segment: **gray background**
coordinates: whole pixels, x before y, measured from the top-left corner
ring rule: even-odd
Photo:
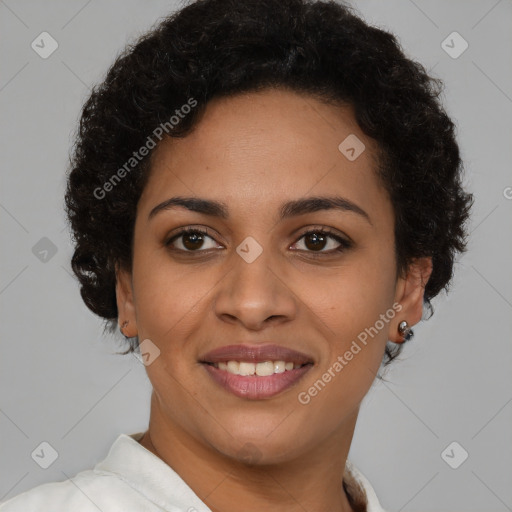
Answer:
[[[124,347],[118,340],[102,335],[102,322],[85,308],[69,266],[72,250],[62,208],[68,154],[79,111],[91,85],[99,80],[122,47],[147,29],[160,17],[180,7],[174,1],[64,0],[48,2],[0,0],[1,218],[2,254],[0,269],[1,344],[0,371],[0,502],[44,482],[63,480],[103,459],[117,435],[146,429],[151,388],[143,365],[132,355],[120,356],[113,354]],[[362,407],[350,456],[373,485],[383,506],[390,511],[512,511],[512,356],[511,331],[512,175],[509,168],[512,160],[512,2],[508,0],[454,1],[364,0],[353,2],[367,21],[396,32],[407,54],[445,81],[444,105],[457,124],[468,188],[476,195],[469,252],[460,259],[451,294],[436,299],[434,317],[416,327],[416,336],[387,375],[387,382],[374,384]],[[42,59],[30,46],[42,31],[48,31],[60,46],[48,59]],[[45,440],[58,451],[58,459],[47,469],[41,469],[30,455]],[[440,454],[454,440],[470,455],[458,469],[451,469]],[[455,30],[470,44],[467,50],[455,60],[440,45]],[[42,261],[33,248],[44,236],[51,240],[58,252]],[[460,457],[461,449],[457,447],[452,458]]]

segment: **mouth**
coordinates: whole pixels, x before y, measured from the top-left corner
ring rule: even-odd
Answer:
[[[269,361],[255,362],[239,361],[229,360],[231,361],[209,362],[204,363],[234,375],[249,376],[255,376],[264,377],[282,373],[303,367],[304,366],[311,363],[300,364],[289,361]]]
[[[230,345],[210,352],[201,357],[199,361],[204,367],[211,378],[224,389],[238,397],[254,400],[271,398],[289,388],[299,381],[314,365],[313,359],[302,353],[276,345],[255,346],[241,345]]]

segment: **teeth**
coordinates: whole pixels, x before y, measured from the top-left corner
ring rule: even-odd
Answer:
[[[214,366],[229,373],[236,375],[249,376],[257,375],[258,376],[269,376],[278,373],[284,373],[285,371],[289,371],[295,368],[300,368],[302,365],[293,362],[277,361],[267,361],[258,363],[232,361],[215,363]]]
[[[240,375],[247,376],[255,374],[256,364],[248,362],[240,362],[239,365],[238,374]],[[230,362],[228,364],[232,362],[230,360]],[[259,367],[259,362],[258,365]]]
[[[227,367],[226,369],[229,373],[238,374],[239,374],[239,363],[235,361],[230,361],[227,363]]]
[[[286,364],[284,361],[276,361],[272,364],[274,365],[274,370],[273,368],[274,373],[284,373]]]
[[[261,376],[266,376],[273,375],[274,371],[274,364],[271,360],[266,362],[258,363],[255,365],[255,369],[256,375]]]

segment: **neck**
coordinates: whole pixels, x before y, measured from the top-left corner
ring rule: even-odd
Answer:
[[[357,418],[357,409],[347,421],[343,428],[323,441],[311,451],[291,461],[277,465],[248,465],[224,456],[197,440],[175,425],[169,425],[163,416],[153,392],[151,403],[150,427],[139,443],[169,465],[213,512],[234,512],[240,510],[241,503],[246,510],[269,510],[280,509],[289,512],[324,512],[329,511],[356,512],[356,507],[351,506],[343,484],[344,469]]]

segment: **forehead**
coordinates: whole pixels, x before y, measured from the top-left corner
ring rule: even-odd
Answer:
[[[227,203],[237,214],[250,216],[276,207],[286,200],[330,194],[342,195],[378,216],[389,213],[390,204],[383,186],[377,175],[377,146],[374,140],[366,136],[357,125],[352,107],[328,105],[308,95],[276,89],[212,100],[194,130],[186,137],[179,139],[164,138],[152,155],[151,173],[139,205],[141,211],[149,212],[153,206],[171,196],[182,195],[214,199]]]

